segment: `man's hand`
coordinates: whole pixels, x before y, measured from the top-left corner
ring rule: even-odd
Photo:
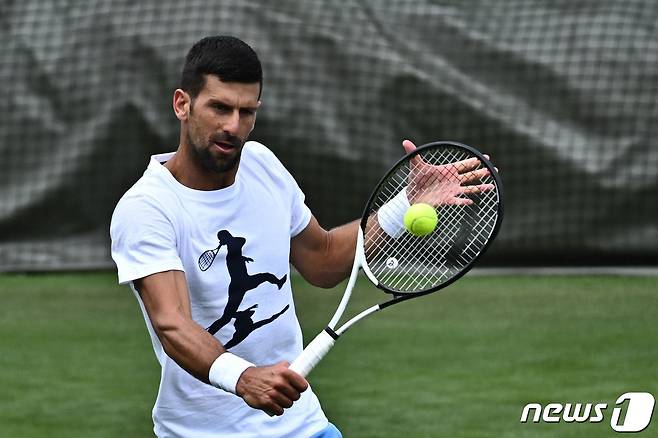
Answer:
[[[409,177],[409,184],[407,190],[407,196],[410,203],[424,202],[434,206],[447,205],[471,205],[473,201],[462,196],[478,194],[495,188],[492,184],[482,184],[478,181],[490,174],[487,168],[479,169],[480,161],[476,158],[471,158],[453,163],[441,165],[432,165],[425,162],[419,154],[411,159],[410,163],[412,166]],[[406,139],[402,144],[407,153],[417,149],[413,142]]]
[[[308,382],[301,376],[288,368],[290,363],[284,361],[271,366],[247,368],[240,377],[236,386],[236,392],[247,404],[253,408],[262,410],[271,416],[283,414],[285,408],[290,408],[300,397],[300,393],[308,388]]]

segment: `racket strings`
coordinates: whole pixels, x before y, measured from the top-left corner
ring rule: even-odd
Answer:
[[[365,235],[366,259],[369,269],[382,285],[390,289],[404,293],[414,293],[436,287],[449,280],[460,272],[474,260],[486,245],[496,225],[498,212],[498,194],[494,179],[479,159],[469,151],[463,148],[441,145],[441,147],[428,148],[414,158],[408,159],[399,164],[380,186],[370,203],[368,221],[376,221],[379,209],[405,190],[411,202],[428,202],[436,208],[439,219],[436,229],[427,236],[417,236],[404,232],[397,236],[382,235],[381,229],[373,223],[367,225]],[[394,204],[384,211],[393,219],[401,221],[407,207],[403,204]]]
[[[202,271],[206,271],[213,263],[217,253],[218,249],[214,249],[212,250],[208,250],[202,253],[202,254],[199,258],[198,263],[199,267]]]

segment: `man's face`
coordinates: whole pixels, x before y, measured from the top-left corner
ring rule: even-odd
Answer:
[[[212,172],[221,173],[235,169],[239,161],[243,146],[254,127],[257,109],[260,105],[259,97],[260,89],[260,83],[247,83],[224,82],[211,75],[207,75],[204,87],[197,96],[190,104],[190,109],[187,121],[187,134],[192,153],[203,167]]]

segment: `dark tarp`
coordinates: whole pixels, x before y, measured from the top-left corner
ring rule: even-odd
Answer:
[[[654,0],[496,1],[236,1],[92,1],[52,2],[0,1],[0,81],[4,92],[0,104],[0,270],[90,269],[110,267],[108,227],[110,215],[118,198],[142,174],[150,154],[174,150],[178,142],[178,125],[170,105],[185,53],[196,40],[211,34],[234,34],[251,44],[261,56],[265,73],[263,104],[252,138],[267,144],[290,169],[307,195],[307,203],[324,226],[334,226],[359,216],[368,193],[380,176],[402,153],[401,140],[408,137],[420,144],[441,139],[468,143],[491,155],[505,182],[507,205],[505,223],[484,264],[658,264],[658,5]]]

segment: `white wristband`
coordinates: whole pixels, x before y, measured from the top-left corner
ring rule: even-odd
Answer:
[[[223,390],[236,394],[236,385],[241,375],[246,369],[255,365],[229,352],[224,352],[214,361],[209,370],[209,380],[212,385]]]
[[[404,233],[404,215],[410,206],[410,204],[406,194],[406,186],[394,197],[380,208],[377,213],[378,222],[385,233],[394,238],[398,237]]]

